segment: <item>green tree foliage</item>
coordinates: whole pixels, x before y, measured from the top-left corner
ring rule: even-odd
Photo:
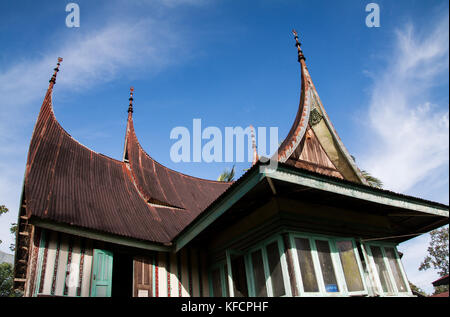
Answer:
[[[381,180],[371,175],[368,171],[364,170],[360,170],[362,175],[366,180],[370,186],[378,188],[383,188],[383,184]],[[350,155],[354,162],[356,163],[356,160],[354,156],[352,155]]]
[[[438,273],[441,277],[449,274],[449,244],[448,240],[449,236],[449,231],[448,226],[431,231],[430,233],[431,237],[431,241],[427,250],[428,254],[420,265],[419,270],[426,270],[432,267],[438,271]]]
[[[0,216],[3,214],[7,213],[9,211],[8,208],[7,209],[5,205],[0,205]],[[2,240],[0,240],[0,245],[2,242]]]
[[[220,175],[217,180],[219,181],[226,182],[230,182],[234,180],[235,172],[235,168],[234,164],[231,170],[231,171],[226,170],[221,174]]]
[[[0,205],[0,215],[8,212],[9,211],[8,208],[7,209],[5,205]]]
[[[361,170],[361,172],[364,178],[366,179],[370,186],[378,188],[382,188],[383,186],[383,184],[381,180],[373,176],[368,172],[364,170]]]
[[[431,231],[430,233],[431,237],[431,241],[429,246],[427,250],[428,254],[420,265],[419,270],[426,270],[432,268],[436,269],[441,277],[449,274],[449,230],[448,226]],[[449,285],[442,285],[434,288],[434,294],[438,294],[449,290]]]
[[[426,297],[428,296],[426,292],[412,283],[410,281],[409,283],[411,290],[415,295],[420,296]]]
[[[449,285],[440,285],[442,286],[438,286],[434,287],[434,291],[433,295],[435,295],[445,292],[449,291]]]
[[[12,297],[16,294],[13,291],[13,268],[11,264],[7,263],[1,263],[0,266],[0,297]]]
[[[3,214],[7,213],[10,210],[4,205],[0,205],[0,217]],[[16,223],[12,223],[10,228],[10,232],[15,235],[17,230],[17,225]],[[10,245],[10,250],[14,252],[15,250],[15,245],[13,244]],[[0,240],[0,245],[2,242],[2,240]]]

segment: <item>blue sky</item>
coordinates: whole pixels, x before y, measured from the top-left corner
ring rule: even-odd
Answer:
[[[227,126],[278,127],[280,142],[287,135],[297,111],[300,89],[300,74],[291,29],[297,28],[310,73],[324,105],[339,135],[359,166],[380,178],[388,189],[448,204],[449,128],[448,1],[427,0],[417,1],[373,1],[380,5],[381,28],[367,28],[365,6],[372,1],[343,0],[339,1],[197,0],[76,1],[80,8],[80,28],[67,28],[65,7],[70,1],[17,1],[0,1],[0,204],[4,204],[12,211],[0,218],[0,250],[7,251],[13,237],[9,234],[9,224],[16,221],[28,147],[36,118],[58,55],[64,58],[54,92],[54,108],[57,119],[73,137],[91,149],[117,159],[122,158],[126,123],[129,87],[135,87],[135,129],[143,148],[153,157],[166,166],[191,175],[213,179],[225,168],[230,168],[232,163],[175,163],[170,160],[170,131],[177,126],[184,126],[191,130],[193,118],[201,118],[203,127],[216,126],[223,130]],[[431,292],[430,282],[438,276],[432,271],[418,272],[417,268],[425,255],[429,236],[423,235],[399,246],[406,253],[403,261],[410,281]],[[242,174],[248,163],[237,163],[237,175]]]

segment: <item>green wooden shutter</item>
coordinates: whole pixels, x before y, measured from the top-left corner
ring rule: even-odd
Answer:
[[[93,267],[92,271],[91,292],[91,297],[111,297],[112,281],[113,259],[113,253],[109,251],[98,249],[94,249],[93,256]]]

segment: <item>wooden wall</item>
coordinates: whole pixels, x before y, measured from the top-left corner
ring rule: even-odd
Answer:
[[[172,253],[159,252],[155,254],[153,258],[147,257],[143,257],[135,258],[134,265],[134,296],[165,297],[209,297],[209,288],[206,258],[198,249],[191,248],[182,250],[176,254]]]
[[[43,295],[48,296],[89,296],[90,290],[90,280],[92,261],[92,241],[90,240],[67,235],[49,230],[40,230],[39,242],[35,244],[35,251],[37,254],[37,259],[34,264],[36,273],[32,278],[30,289],[28,296],[39,296]]]
[[[28,288],[25,296],[65,296],[90,297],[91,273],[94,247],[97,248],[101,243],[92,240],[53,231],[36,228],[36,232],[30,259],[30,273],[28,277]],[[186,248],[177,253],[155,252],[147,251],[137,252],[133,259],[133,272],[129,277],[133,282],[133,293],[129,296],[170,297],[209,296],[209,289],[206,256],[196,248]]]

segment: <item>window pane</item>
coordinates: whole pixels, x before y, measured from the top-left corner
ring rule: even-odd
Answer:
[[[277,297],[285,295],[284,283],[281,265],[280,258],[280,254],[277,242],[273,242],[266,247],[267,254],[270,274],[272,286],[273,296]]]
[[[393,293],[393,288],[390,281],[387,269],[384,262],[382,253],[380,247],[378,247],[370,246],[371,249],[378,275],[379,275],[381,284],[384,292],[389,293]]]
[[[347,286],[349,292],[362,291],[364,290],[361,274],[359,268],[354,251],[352,241],[338,241],[336,243],[344,273],[344,275]]]
[[[326,291],[329,292],[340,292],[338,287],[334,269],[330,252],[330,249],[328,241],[319,240],[315,240],[320,263]]]
[[[305,292],[317,292],[319,291],[312,258],[310,244],[308,239],[302,238],[296,238],[295,241],[302,280],[303,286]]]
[[[399,292],[407,292],[407,288],[405,282],[401,273],[401,268],[400,270],[399,264],[396,257],[395,252],[393,248],[385,248],[386,255],[389,261],[390,267],[396,283]]]
[[[267,297],[266,285],[264,269],[262,258],[262,254],[261,250],[259,250],[253,253],[252,254],[252,264],[253,268],[255,285],[255,296],[258,297]]]
[[[232,273],[234,289],[234,296],[237,297],[248,297],[247,282],[245,267],[244,257],[243,256],[240,256],[232,258],[231,262],[232,268]]]
[[[212,276],[213,292],[213,296],[216,297],[222,297],[222,290],[220,269],[217,269],[213,271]]]

